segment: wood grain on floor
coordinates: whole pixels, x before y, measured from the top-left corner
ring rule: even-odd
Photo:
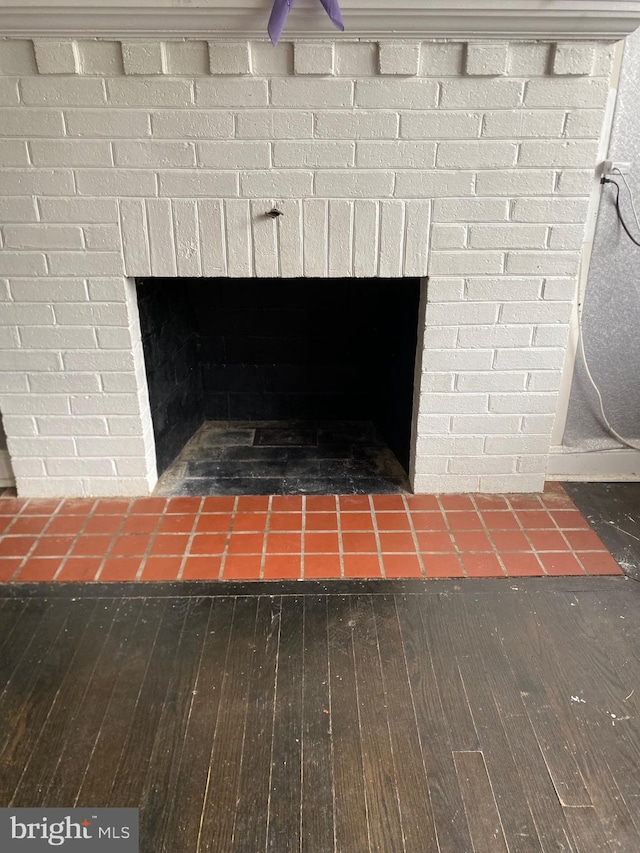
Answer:
[[[640,586],[624,578],[590,578],[286,584],[0,586],[0,806],[139,806],[142,853],[214,852],[415,853],[638,853],[640,842]]]

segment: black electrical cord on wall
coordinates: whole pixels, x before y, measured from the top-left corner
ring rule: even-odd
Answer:
[[[622,215],[619,202],[620,200],[620,187],[618,183],[611,178],[606,177],[602,177],[601,183],[605,184],[609,183],[614,185],[616,188],[616,197],[614,203],[618,219],[625,232],[629,238],[635,245],[640,247],[640,241],[634,238],[629,229]]]

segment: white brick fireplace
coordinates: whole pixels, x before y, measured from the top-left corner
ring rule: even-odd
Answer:
[[[591,17],[557,37],[515,32],[500,40],[488,27],[473,38],[427,39],[420,26],[393,38],[349,32],[337,40],[320,19],[323,35],[292,38],[275,48],[252,32],[179,39],[160,32],[129,35],[114,24],[75,26],[64,16],[38,21],[13,9],[0,44],[0,405],[18,488],[21,495],[128,495],[149,493],[157,477],[135,291],[136,276],[323,277],[424,277],[424,305],[416,374],[412,483],[416,492],[536,491],[543,485],[573,302],[617,39],[632,28],[636,3],[625,3],[626,17],[602,34]],[[273,220],[264,214],[276,205],[285,214]]]

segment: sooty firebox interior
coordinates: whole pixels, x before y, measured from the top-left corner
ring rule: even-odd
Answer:
[[[138,302],[160,481],[158,494],[311,494],[403,491],[407,487],[420,289],[420,279],[149,279],[138,279]]]

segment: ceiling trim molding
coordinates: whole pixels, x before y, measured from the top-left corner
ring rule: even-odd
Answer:
[[[319,4],[302,1],[289,15],[283,39],[307,37],[337,39],[382,38],[526,39],[565,39],[613,41],[624,37],[640,25],[640,0],[454,0],[450,2],[422,0],[401,0],[390,8],[388,0],[342,0],[345,33],[334,30]],[[52,0],[47,4],[34,5],[28,1],[23,6],[0,6],[0,33],[6,37],[98,37],[249,38],[265,38],[270,4],[267,0],[242,0],[231,5],[225,0],[200,0],[200,5],[172,5],[172,0],[143,1],[136,5],[105,7],[105,0],[72,1]]]

